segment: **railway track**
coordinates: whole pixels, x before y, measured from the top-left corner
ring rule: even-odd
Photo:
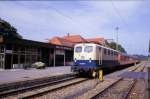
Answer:
[[[76,78],[76,75],[72,74],[66,74],[68,75],[64,75],[51,77],[39,79],[29,81],[25,81],[24,83],[24,81],[10,84],[6,85],[1,85],[0,88],[0,98],[4,98],[9,96],[13,96],[17,95],[21,93],[26,93],[24,92],[30,91],[44,87],[52,85],[61,83],[62,82],[72,80]]]
[[[99,93],[95,95],[92,97],[90,98],[93,99],[127,99],[131,91],[134,87],[137,82],[138,81],[131,78],[121,78],[119,79],[115,82],[113,83],[109,86]],[[144,66],[140,66],[142,67],[137,67],[134,69],[130,71],[132,71],[137,72],[142,71],[144,70]]]
[[[7,96],[5,97],[10,99],[14,98],[25,99],[31,99],[29,98],[34,99],[32,98],[40,97],[44,96],[45,99],[49,99],[50,95],[48,95],[46,94],[53,93],[54,93],[60,90],[69,88],[69,87],[77,85],[79,86],[81,84],[82,86],[85,85],[80,83],[83,83],[91,79],[84,78],[80,78],[72,77],[73,78],[68,78],[61,80],[55,81],[52,83],[53,82],[46,83],[48,84],[36,85],[36,86],[32,88],[33,87],[29,87],[24,89],[24,88],[19,90],[13,91],[15,92],[12,92],[16,94],[9,93],[11,94],[2,95],[5,96]],[[90,90],[94,89],[97,85],[97,83],[95,84],[94,82],[94,84],[89,87],[89,86],[81,90],[79,90],[79,91],[72,94],[61,97],[61,98],[68,99],[77,97],[89,91]],[[122,79],[119,79],[112,84],[107,88],[100,93],[92,97],[92,99],[99,98],[99,96],[110,88],[112,87],[121,81],[124,78],[120,78]],[[122,97],[125,97],[122,99],[125,99],[128,95],[135,83],[135,82],[129,85],[130,87]],[[130,71],[134,71],[138,69],[138,66],[135,67],[130,70]],[[76,88],[75,86],[74,89]],[[71,87],[70,89],[72,89]],[[48,98],[45,98],[46,97]]]
[[[48,87],[43,89],[40,89],[41,91],[33,93],[33,94],[28,95],[28,94],[20,98],[23,99],[30,99],[31,97],[31,99],[42,96],[42,95],[52,92],[54,92],[61,89],[72,86],[78,84],[82,83],[83,82],[88,80],[88,78],[78,78],[76,79],[68,82],[60,83],[62,84],[57,86],[56,84],[57,87],[51,88]],[[47,99],[48,99],[48,98],[47,97]]]
[[[49,90],[41,92],[42,93],[38,93],[25,97],[23,97],[23,99],[26,98],[40,98],[49,99],[50,97],[56,99],[54,98],[59,99],[59,98],[66,99],[70,99],[75,98],[89,91],[90,90],[94,89],[97,85],[98,84],[97,82],[95,83],[95,80],[93,80],[89,81],[90,82],[94,82],[94,84],[92,84],[89,86],[88,83],[88,82],[84,82],[82,81],[83,82],[81,85],[81,82],[78,83],[66,84],[66,86],[57,88],[53,90],[51,90],[48,88]],[[79,87],[82,86],[86,86],[84,85],[88,85],[88,86],[85,87],[80,89],[76,88],[79,86]],[[132,69],[133,71],[137,68],[139,67],[137,67]],[[69,90],[71,92],[66,92]],[[79,90],[77,91],[76,92],[75,90]],[[72,89],[74,90],[74,91],[73,92]],[[58,97],[53,97],[56,96]],[[85,81],[87,81],[86,79]],[[60,94],[61,93],[63,94]]]
[[[44,84],[36,86],[37,88],[30,87],[25,89],[25,90],[29,90],[28,91],[24,91],[24,89],[23,90],[19,89],[21,90],[16,90],[16,92],[14,92],[18,94],[12,94],[9,93],[8,95],[8,92],[6,96],[5,94],[5,98],[9,98],[10,99],[15,98],[19,99],[17,98],[22,99],[27,99],[40,96],[45,94],[51,92],[61,89],[65,88],[69,86],[81,83],[89,79],[85,78],[79,78],[75,77],[72,77],[68,78],[61,80],[52,82],[54,83],[50,82],[50,84]],[[4,99],[4,96],[3,97]]]

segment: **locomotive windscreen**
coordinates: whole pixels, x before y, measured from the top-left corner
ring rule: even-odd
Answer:
[[[87,46],[84,48],[84,52],[88,52],[89,53],[93,51],[93,47],[91,46]]]
[[[82,48],[83,47],[79,46],[75,48],[75,52],[80,53],[78,52],[82,52]]]

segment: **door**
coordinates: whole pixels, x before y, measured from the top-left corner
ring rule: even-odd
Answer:
[[[11,69],[11,61],[12,55],[10,54],[6,54],[5,59],[5,69]]]
[[[98,48],[99,58],[99,65],[102,65],[102,54],[103,50],[102,52],[103,49],[100,47]]]

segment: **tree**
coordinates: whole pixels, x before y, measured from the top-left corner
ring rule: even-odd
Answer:
[[[108,44],[110,48],[115,49],[116,51],[116,46],[117,44],[114,42],[112,42]],[[118,49],[120,52],[127,53],[125,49],[119,44],[118,43]]]
[[[17,34],[17,29],[14,27],[10,25],[10,23],[4,20],[3,21],[0,17],[0,35],[1,35],[8,38],[15,38],[22,39],[22,37],[18,32]]]

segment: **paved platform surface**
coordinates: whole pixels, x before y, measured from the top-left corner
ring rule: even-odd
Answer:
[[[60,75],[73,73],[71,71],[71,66],[60,66],[58,67],[49,67],[45,69],[33,69],[35,68],[26,70],[22,69],[18,69],[6,70],[0,70],[0,85],[3,84],[16,82],[21,81],[30,80],[39,78],[48,77]]]
[[[136,66],[136,65],[133,65],[133,66],[126,68],[122,70],[117,71],[113,73],[109,74],[103,77],[105,78],[109,77],[107,78],[112,77],[120,77],[121,75],[129,73],[128,75],[126,76],[130,75],[128,76],[131,76],[131,78],[143,78],[143,80],[146,74],[146,72],[139,72],[135,73],[130,71],[130,68],[132,68]],[[136,64],[138,65],[148,67],[150,67],[150,62],[146,62],[144,61],[139,64]],[[133,76],[137,76],[138,77],[132,77]],[[129,71],[128,72],[128,70],[129,70]],[[135,75],[133,75],[133,74],[134,74]],[[125,76],[124,75],[124,77],[125,77]]]

